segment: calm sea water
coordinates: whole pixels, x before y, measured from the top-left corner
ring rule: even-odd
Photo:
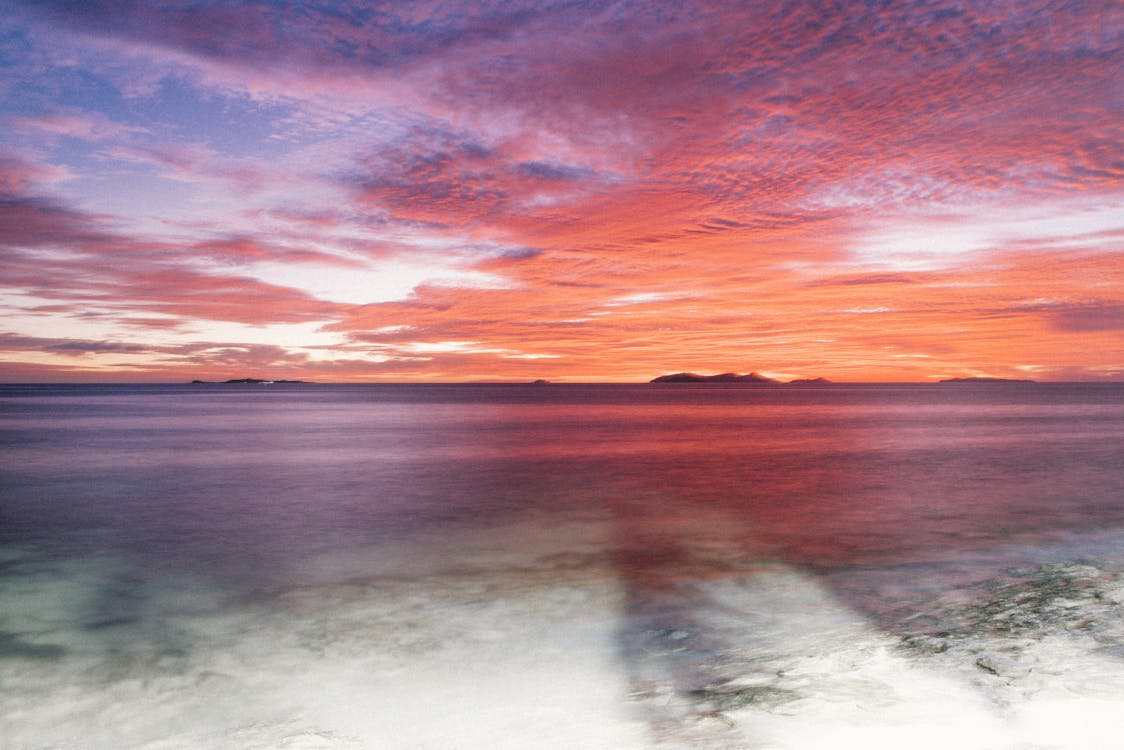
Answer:
[[[3,682],[1,746],[25,748],[476,747],[837,747],[848,730],[868,748],[901,741],[898,730],[971,747],[1087,747],[1087,736],[1045,734],[1034,718],[1061,702],[1096,732],[1100,704],[1124,707],[1124,582],[1124,386],[1113,384],[850,385],[784,388],[707,385],[280,385],[0,386],[0,678]],[[923,734],[947,721],[933,695],[975,719],[964,736]]]

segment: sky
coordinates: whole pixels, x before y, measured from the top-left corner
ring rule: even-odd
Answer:
[[[643,381],[669,372],[758,372],[777,378],[924,382],[968,376],[1124,381],[1124,7],[1111,0],[645,2],[440,0],[413,2],[142,2],[130,0],[0,0],[0,382],[162,382],[249,377],[342,381]]]

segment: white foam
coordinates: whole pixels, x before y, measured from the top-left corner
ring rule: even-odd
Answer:
[[[6,582],[4,627],[28,643],[66,648],[65,657],[0,659],[0,747],[144,750],[512,750],[686,748],[777,750],[898,750],[1082,750],[1112,746],[1124,697],[1124,661],[1105,650],[1124,641],[1119,582],[1095,567],[1046,565],[1035,579],[1041,627],[1026,632],[971,627],[944,639],[944,650],[905,647],[902,637],[855,610],[818,575],[778,563],[726,568],[720,575],[671,582],[686,621],[678,630],[672,613],[660,624],[668,651],[629,655],[623,645],[632,629],[648,627],[635,611],[635,597],[607,554],[606,526],[590,520],[567,525],[473,532],[460,537],[324,557],[288,591],[252,605],[222,608],[220,592],[199,581],[151,579],[126,618],[88,628],[92,593],[123,572],[123,563],[108,559],[65,565]],[[706,659],[727,662],[714,683],[693,691],[674,681]],[[934,601],[954,612],[976,612],[981,604],[962,590],[947,591]],[[1018,604],[1017,576],[987,590]],[[737,555],[717,543],[698,547],[716,560],[735,561]],[[1066,583],[1089,577],[1097,586],[1085,590]],[[648,678],[667,681],[653,690],[639,689]],[[693,655],[691,639],[697,632],[706,643]]]
[[[309,585],[253,607],[223,610],[176,607],[174,602],[151,598],[137,616],[148,625],[121,625],[137,640],[117,643],[114,654],[98,648],[115,626],[85,632],[74,626],[86,604],[62,595],[72,627],[64,641],[74,646],[63,660],[14,660],[0,666],[7,690],[0,702],[6,721],[1,746],[107,748],[146,750],[253,748],[331,749],[480,748],[645,748],[646,728],[626,704],[628,687],[613,646],[621,591],[606,571],[539,565],[507,556],[500,565],[486,540],[478,540],[474,554],[444,561],[456,571],[419,578],[372,575],[339,583]],[[337,563],[326,568],[354,572],[354,564]]]
[[[1122,643],[1124,621],[1103,595],[1076,600],[1053,598],[1048,606],[1070,611],[1077,628],[1045,621],[1028,636],[985,631],[964,633],[943,652],[925,654],[903,649],[900,637],[877,628],[842,603],[814,577],[783,566],[767,566],[740,580],[726,580],[700,586],[699,598],[708,602],[703,626],[724,641],[729,654],[751,655],[747,676],[720,686],[723,691],[770,689],[761,700],[723,712],[725,738],[710,743],[717,747],[781,750],[930,748],[934,750],[1078,750],[1115,746],[1124,698],[1124,661],[1104,654],[1103,642]],[[1095,567],[1055,566],[1046,572],[1061,578],[1099,573]],[[1098,616],[1103,623],[1095,627],[1083,621]],[[683,732],[684,746],[699,734]]]

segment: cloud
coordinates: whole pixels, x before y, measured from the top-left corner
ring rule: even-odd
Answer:
[[[809,282],[814,286],[833,285],[842,286],[853,286],[915,284],[919,282],[921,276],[901,273],[868,273],[859,275],[842,277],[833,277]]]
[[[517,141],[488,139],[483,133],[453,129],[437,121],[417,124],[396,140],[372,147],[359,168],[342,177],[343,183],[352,186],[365,204],[386,209],[399,220],[424,222],[439,227],[495,222],[500,226],[513,216],[532,215],[553,211],[558,204],[572,203],[616,181],[615,175],[600,172],[589,165],[567,163],[554,158],[526,158],[534,149]]]
[[[16,156],[0,152],[0,195],[9,201],[31,193],[35,187],[69,178],[69,172],[64,168],[26,160]]]
[[[152,350],[149,346],[110,341],[103,341],[72,339],[58,339],[24,336],[11,333],[0,333],[0,351],[38,351],[75,356],[97,353],[137,353],[148,352]]]
[[[103,230],[97,218],[69,208],[57,201],[42,196],[0,194],[0,250],[33,247],[71,247],[112,242],[112,236]]]
[[[181,143],[177,144],[160,144],[149,146],[119,146],[108,148],[102,152],[102,157],[122,163],[132,163],[155,167],[165,178],[190,183],[217,182],[224,185],[231,185],[242,192],[258,192],[280,178],[270,167],[253,159],[222,157],[213,150],[198,144]]]
[[[198,253],[179,244],[120,234],[111,229],[108,218],[75,210],[55,200],[33,195],[0,195],[0,250],[6,261],[0,272],[0,282],[10,291],[47,301],[107,305],[130,313],[141,311],[188,317],[260,323],[329,317],[335,307],[294,289],[269,284],[247,275],[222,275],[197,266]],[[242,239],[201,246],[209,253],[262,251],[259,247]],[[321,260],[318,254],[288,254],[289,261]]]
[[[100,142],[126,139],[146,131],[143,127],[117,122],[98,112],[63,111],[16,118],[13,123],[14,128],[20,131],[72,138],[90,142]]]
[[[515,164],[511,169],[515,174],[533,181],[556,182],[572,182],[587,181],[595,178],[596,174],[588,169],[542,160],[534,160]]]
[[[265,261],[277,263],[300,265],[318,265],[336,268],[357,270],[365,268],[364,264],[358,259],[332,253],[314,250],[307,247],[271,243],[262,238],[245,235],[233,235],[195,242],[187,252],[196,257],[205,256],[221,264],[230,266]]]
[[[119,327],[75,331],[74,341],[125,341],[121,329],[177,337],[194,328],[218,349],[161,353],[164,368],[219,356],[362,376],[472,377],[509,371],[523,357],[544,357],[574,375],[675,368],[740,369],[751,354],[804,373],[807,363],[830,363],[839,373],[923,379],[963,362],[991,359],[1067,372],[1065,359],[1094,365],[1117,342],[1122,132],[1117,104],[1119,44],[1103,2],[950,3],[460,2],[432,4],[123,2],[15,2],[8,17],[10,73],[9,157],[0,160],[0,276],[14,312],[36,320],[94,325],[83,311]],[[204,331],[224,325],[321,327],[343,341],[336,349],[241,350]],[[473,342],[471,351],[435,350],[446,342]],[[34,339],[37,329],[23,319],[18,334]]]
[[[1038,314],[1046,316],[1054,326],[1063,331],[1073,332],[1124,331],[1124,302],[1116,300],[1095,300],[1076,302],[1060,300],[1035,300],[1018,304],[1006,310],[1008,312]]]

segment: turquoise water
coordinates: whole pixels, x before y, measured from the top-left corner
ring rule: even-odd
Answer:
[[[390,386],[278,385],[0,386],[0,667],[4,747],[650,747],[811,747],[850,731],[869,748],[946,723],[948,705],[976,717],[964,736],[932,736],[968,747],[1084,747],[1087,735],[1051,736],[1034,722],[1061,704],[1095,732],[1101,706],[1123,702],[1124,386],[1113,384],[862,385],[788,388],[705,385]]]

